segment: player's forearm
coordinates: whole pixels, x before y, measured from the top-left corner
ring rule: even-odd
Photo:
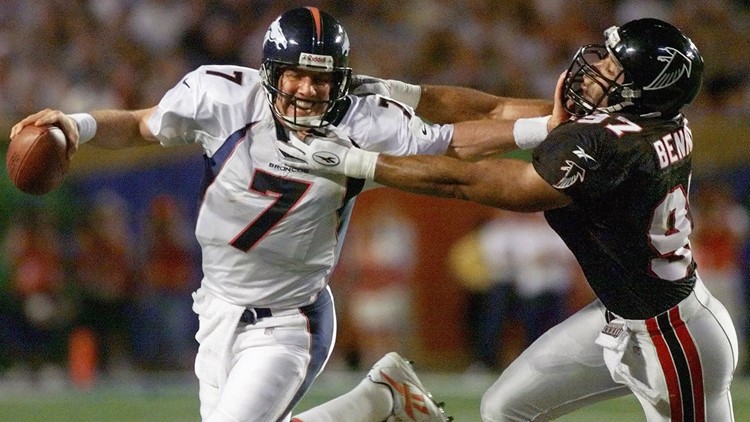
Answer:
[[[488,119],[455,123],[453,136],[446,155],[466,160],[479,158],[501,154],[517,149],[531,149],[543,142],[547,138],[550,116],[545,117],[523,118],[515,120],[502,120]]]
[[[411,192],[446,197],[466,199],[461,197],[460,187],[472,183],[471,174],[466,163],[446,157],[434,156],[392,156],[382,154],[378,155],[374,176],[374,180],[379,183],[388,186]]]
[[[517,149],[513,133],[514,121],[507,120],[503,121],[499,120],[476,120],[474,121],[462,122],[454,124],[454,132],[452,140],[446,155],[451,156],[465,160],[470,159],[474,159],[504,153]]]
[[[520,211],[528,211],[528,204],[514,192],[512,176],[515,172],[514,165],[522,163],[517,160],[490,160],[473,163],[464,162],[447,157],[435,156],[406,156],[398,157],[381,154],[378,158],[373,179],[380,184],[414,193],[472,201],[499,208]],[[501,171],[507,164],[509,172]]]
[[[422,85],[419,103],[416,109],[417,114],[433,122],[442,124],[470,120],[476,120],[486,118],[492,111],[497,103],[497,97],[473,89],[460,87],[431,85]]]
[[[143,109],[141,110],[101,110],[92,112],[91,114],[97,122],[95,135],[88,144],[108,149],[119,149],[131,147],[148,145],[158,142],[148,128],[146,123],[153,109]]]
[[[421,95],[416,111],[419,115],[435,123],[453,123],[461,121],[485,119],[497,119],[504,120],[547,115],[552,112],[552,102],[538,99],[522,99],[501,97],[471,88],[434,85],[422,85],[421,90]]]
[[[447,157],[435,156],[410,156],[398,157],[379,154],[372,179],[383,185],[416,193],[467,200],[502,209],[521,212],[535,212],[564,206],[570,203],[570,199],[546,183],[536,172],[530,163],[514,159],[488,159],[473,163],[464,162]]]

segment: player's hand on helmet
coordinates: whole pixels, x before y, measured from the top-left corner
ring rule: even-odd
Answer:
[[[373,179],[378,154],[362,150],[353,146],[333,132],[322,133],[312,132],[307,134],[304,141],[294,133],[290,133],[289,142],[277,141],[277,147],[281,154],[281,160],[287,165],[294,168],[337,174],[341,174],[351,177],[363,179]]]
[[[547,124],[548,133],[561,124],[569,120],[571,116],[569,112],[565,108],[563,103],[566,99],[564,91],[564,83],[567,75],[567,71],[561,74],[558,79],[555,90],[552,115]]]

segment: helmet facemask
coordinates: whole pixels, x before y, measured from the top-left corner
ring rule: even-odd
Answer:
[[[318,100],[306,98],[300,98],[284,92],[279,89],[279,83],[284,70],[291,68],[318,71],[322,70],[309,67],[305,67],[271,60],[267,60],[260,68],[260,74],[266,93],[267,99],[275,116],[280,119],[291,128],[297,130],[303,130],[323,127],[332,123],[326,118],[339,102],[348,94],[351,81],[351,68],[335,68],[330,71],[332,77],[328,100]],[[326,103],[326,108],[322,114],[311,116],[296,116],[296,101],[304,101],[308,103]],[[294,115],[289,116],[278,109],[277,100],[280,95],[289,101],[295,111]]]
[[[620,65],[620,72],[613,78],[607,77],[597,68],[596,64],[611,55],[606,46],[592,44],[581,47],[576,54],[568,70],[563,89],[566,99],[564,106],[569,113],[576,116],[585,116],[598,110],[608,112],[618,111],[633,104],[632,99],[638,93],[632,89],[632,82],[627,82],[627,76]],[[583,91],[584,78],[598,85],[603,93],[597,98],[588,98]]]

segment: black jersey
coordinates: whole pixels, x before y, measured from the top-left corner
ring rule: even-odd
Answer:
[[[627,319],[646,319],[669,309],[691,293],[697,277],[688,239],[692,228],[688,199],[691,171],[692,135],[685,118],[681,115],[673,119],[646,119],[631,115],[596,113],[562,125],[551,132],[546,140],[533,151],[533,163],[536,170],[548,183],[572,198],[572,204],[563,208],[546,211],[545,215],[550,225],[561,237],[576,256],[591,287],[609,310]]]

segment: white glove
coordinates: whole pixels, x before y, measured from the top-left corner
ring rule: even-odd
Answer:
[[[378,153],[366,151],[345,143],[342,139],[331,133],[327,136],[316,134],[307,136],[307,143],[299,139],[295,133],[290,133],[290,142],[276,141],[277,147],[281,154],[281,160],[288,166],[299,169],[321,171],[336,174],[341,174],[353,178],[373,180],[378,157]]]
[[[365,75],[352,75],[352,94],[361,94],[372,93],[391,98],[407,105],[415,109],[419,103],[421,95],[421,88],[419,85],[409,84],[398,80],[377,78]]]

